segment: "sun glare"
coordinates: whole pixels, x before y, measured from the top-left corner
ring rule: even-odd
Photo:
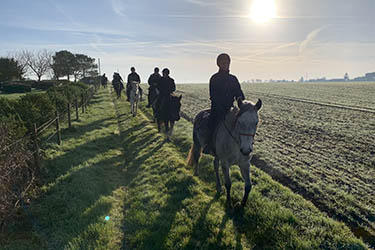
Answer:
[[[263,23],[267,22],[271,19],[276,17],[276,5],[274,0],[253,0],[253,2],[249,16],[254,21],[259,23]]]

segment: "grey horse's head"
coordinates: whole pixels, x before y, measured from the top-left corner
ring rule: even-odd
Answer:
[[[262,102],[259,98],[255,105],[248,101],[243,101],[239,98],[237,102],[239,109],[239,113],[237,114],[236,125],[235,129],[239,132],[239,136],[240,150],[243,155],[247,156],[253,151],[254,137],[256,133],[258,122],[259,122],[258,113],[262,106]]]

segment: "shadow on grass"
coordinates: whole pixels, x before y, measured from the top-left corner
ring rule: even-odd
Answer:
[[[99,200],[101,197],[111,195],[113,191],[122,186],[121,169],[114,166],[121,166],[124,160],[122,154],[121,155],[102,160],[92,165],[85,166],[75,171],[60,179],[38,200],[31,207],[33,215],[38,219],[41,226],[41,236],[49,249],[62,249],[70,243],[72,239],[83,234],[85,231],[90,230],[87,226],[97,223],[104,222],[104,218],[110,210],[112,205],[111,203]],[[90,238],[86,244],[94,243],[97,238]],[[62,162],[70,160],[67,158],[61,158],[58,160]],[[42,236],[43,234],[47,237]]]
[[[91,140],[71,149],[60,156],[45,162],[44,174],[47,182],[46,191],[43,195],[33,202],[30,208],[33,216],[40,226],[33,228],[40,241],[40,248],[57,249],[63,249],[73,244],[76,249],[86,248],[91,245],[95,248],[99,235],[93,225],[100,223],[105,223],[104,219],[114,205],[102,198],[110,195],[116,190],[124,185],[124,177],[122,171],[125,159],[124,154],[105,154],[112,149],[123,151],[120,135],[112,134],[108,131],[109,135],[101,138]],[[78,125],[73,129],[66,131],[63,138],[66,140],[73,139],[86,133],[106,127],[112,118],[108,117],[82,126]],[[99,97],[98,102],[103,101]]]
[[[43,174],[46,182],[48,183],[53,182],[56,178],[65,174],[71,169],[80,165],[91,159],[112,149],[117,148],[121,146],[113,143],[114,141],[119,139],[117,135],[111,135],[90,141],[86,143],[73,148],[65,153],[52,159],[45,162],[45,166],[43,169]],[[71,137],[74,137],[74,134],[71,134]]]

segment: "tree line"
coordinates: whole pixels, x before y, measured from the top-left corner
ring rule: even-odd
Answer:
[[[98,67],[95,62],[95,58],[92,58],[84,54],[75,54],[69,51],[65,50],[54,52],[45,49],[33,52],[31,51],[25,50],[11,54],[6,57],[0,57],[0,81],[22,80],[27,75],[31,74],[36,76],[39,82],[42,77],[49,74],[52,79],[60,80],[60,78],[67,77],[68,81],[73,76],[75,81],[80,78],[93,76],[97,76],[98,72],[97,71]]]

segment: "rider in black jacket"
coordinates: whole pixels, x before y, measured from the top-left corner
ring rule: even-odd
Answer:
[[[169,105],[170,95],[176,90],[176,86],[174,81],[175,80],[170,77],[169,76],[169,69],[166,68],[162,70],[163,75],[158,82],[157,87],[160,93],[158,97],[156,105],[158,115],[159,113],[160,115],[160,110]]]
[[[234,100],[241,97],[244,101],[245,98],[238,80],[237,77],[229,73],[230,59],[228,54],[222,53],[217,58],[217,66],[219,67],[219,71],[211,77],[209,85],[210,98],[211,102],[211,110],[208,123],[209,130],[208,139],[208,143],[204,149],[204,153],[209,153],[211,149],[214,153],[215,149],[213,147],[213,134],[219,122],[225,118],[225,116],[230,110],[233,105]]]
[[[150,107],[152,102],[155,97],[156,93],[155,93],[157,86],[158,83],[161,78],[161,76],[159,72],[159,68],[157,67],[155,67],[154,72],[155,73],[151,74],[148,80],[149,87],[148,96],[148,105],[145,107]]]
[[[129,84],[133,81],[140,83],[141,82],[140,77],[135,71],[135,68],[133,67],[131,67],[131,73],[129,74],[127,79],[126,90],[128,100],[129,102],[129,97],[131,89],[131,84]],[[142,94],[143,92],[140,86],[139,85],[139,90],[141,98],[142,98]]]

